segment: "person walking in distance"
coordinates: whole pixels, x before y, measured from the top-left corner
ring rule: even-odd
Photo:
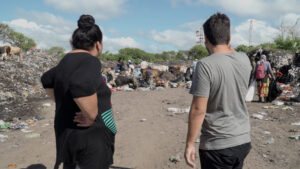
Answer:
[[[245,98],[247,91],[251,70],[250,60],[246,54],[237,52],[231,47],[230,42],[231,38],[230,33],[230,20],[225,14],[217,13],[209,18],[203,25],[205,37],[205,45],[211,56],[202,59],[197,63],[195,71],[193,75],[193,81],[190,92],[193,96],[189,117],[188,130],[185,152],[185,160],[188,165],[195,168],[195,148],[194,143],[201,129],[199,152],[200,157],[201,169],[241,169],[245,158],[250,151],[251,147],[249,116],[245,102]]]
[[[259,98],[259,102],[265,102],[267,97],[269,93],[270,78],[275,79],[275,77],[272,71],[271,65],[270,62],[267,61],[266,55],[261,55],[260,59],[257,63],[255,67],[255,75],[257,83],[257,89]]]

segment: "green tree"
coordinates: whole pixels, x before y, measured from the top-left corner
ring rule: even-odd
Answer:
[[[299,50],[300,50],[300,37],[297,37],[293,39],[289,37],[285,38],[284,38],[280,36],[278,37],[274,40],[274,41],[277,49],[290,50],[294,50],[292,51]]]
[[[196,45],[198,46],[195,46],[189,50],[188,55],[188,59],[192,60],[196,59],[200,59],[205,57],[209,55],[209,54],[206,48],[202,46]]]
[[[53,46],[55,47],[51,47],[47,52],[51,55],[57,56],[61,58],[65,55],[65,49],[61,47],[57,46]]]
[[[247,53],[252,50],[253,47],[245,46],[247,45],[240,45],[236,47],[235,50],[239,52],[242,52]]]

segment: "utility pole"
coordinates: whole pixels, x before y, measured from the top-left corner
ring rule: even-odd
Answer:
[[[204,46],[204,37],[203,30],[201,29],[199,30],[197,30],[196,33],[196,45],[203,46]]]
[[[253,21],[251,18],[250,22],[249,33],[249,47],[253,45]]]

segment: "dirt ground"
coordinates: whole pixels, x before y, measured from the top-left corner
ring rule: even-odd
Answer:
[[[179,89],[168,89],[160,91],[143,92],[139,91],[129,92],[114,92],[112,98],[113,106],[118,132],[116,137],[114,161],[112,168],[131,169],[182,169],[189,168],[185,163],[183,155],[187,130],[188,113],[176,114],[167,111],[167,108],[173,107],[178,108],[188,108],[192,98],[187,89],[177,88]],[[300,140],[293,140],[288,137],[300,134],[300,126],[294,126],[290,123],[300,122],[300,105],[292,105],[293,110],[282,110],[286,106],[271,107],[270,103],[262,104],[264,103],[248,103],[250,116],[255,113],[261,113],[265,115],[263,120],[251,118],[252,132],[252,149],[245,162],[245,169],[300,169]],[[24,133],[19,130],[4,132],[0,132],[0,134],[8,135],[8,139],[0,143],[0,169],[6,169],[11,164],[16,164],[17,168],[26,168],[31,165],[37,164],[41,167],[53,168],[55,157],[55,141],[53,128],[54,106],[49,107],[39,108],[39,115],[46,118],[37,122],[36,126],[30,127],[31,133]],[[40,136],[36,138],[27,138],[26,135],[39,132]],[[172,157],[179,157],[179,162],[175,163],[168,160]],[[197,168],[200,168],[199,163],[199,158],[197,152],[196,157]],[[48,100],[43,100],[38,104],[47,103],[53,103]],[[274,142],[270,144],[265,143],[273,137]],[[269,105],[268,109],[262,108]]]

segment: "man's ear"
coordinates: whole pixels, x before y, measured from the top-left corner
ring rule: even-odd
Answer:
[[[231,35],[229,36],[228,45],[230,45],[231,41]]]

